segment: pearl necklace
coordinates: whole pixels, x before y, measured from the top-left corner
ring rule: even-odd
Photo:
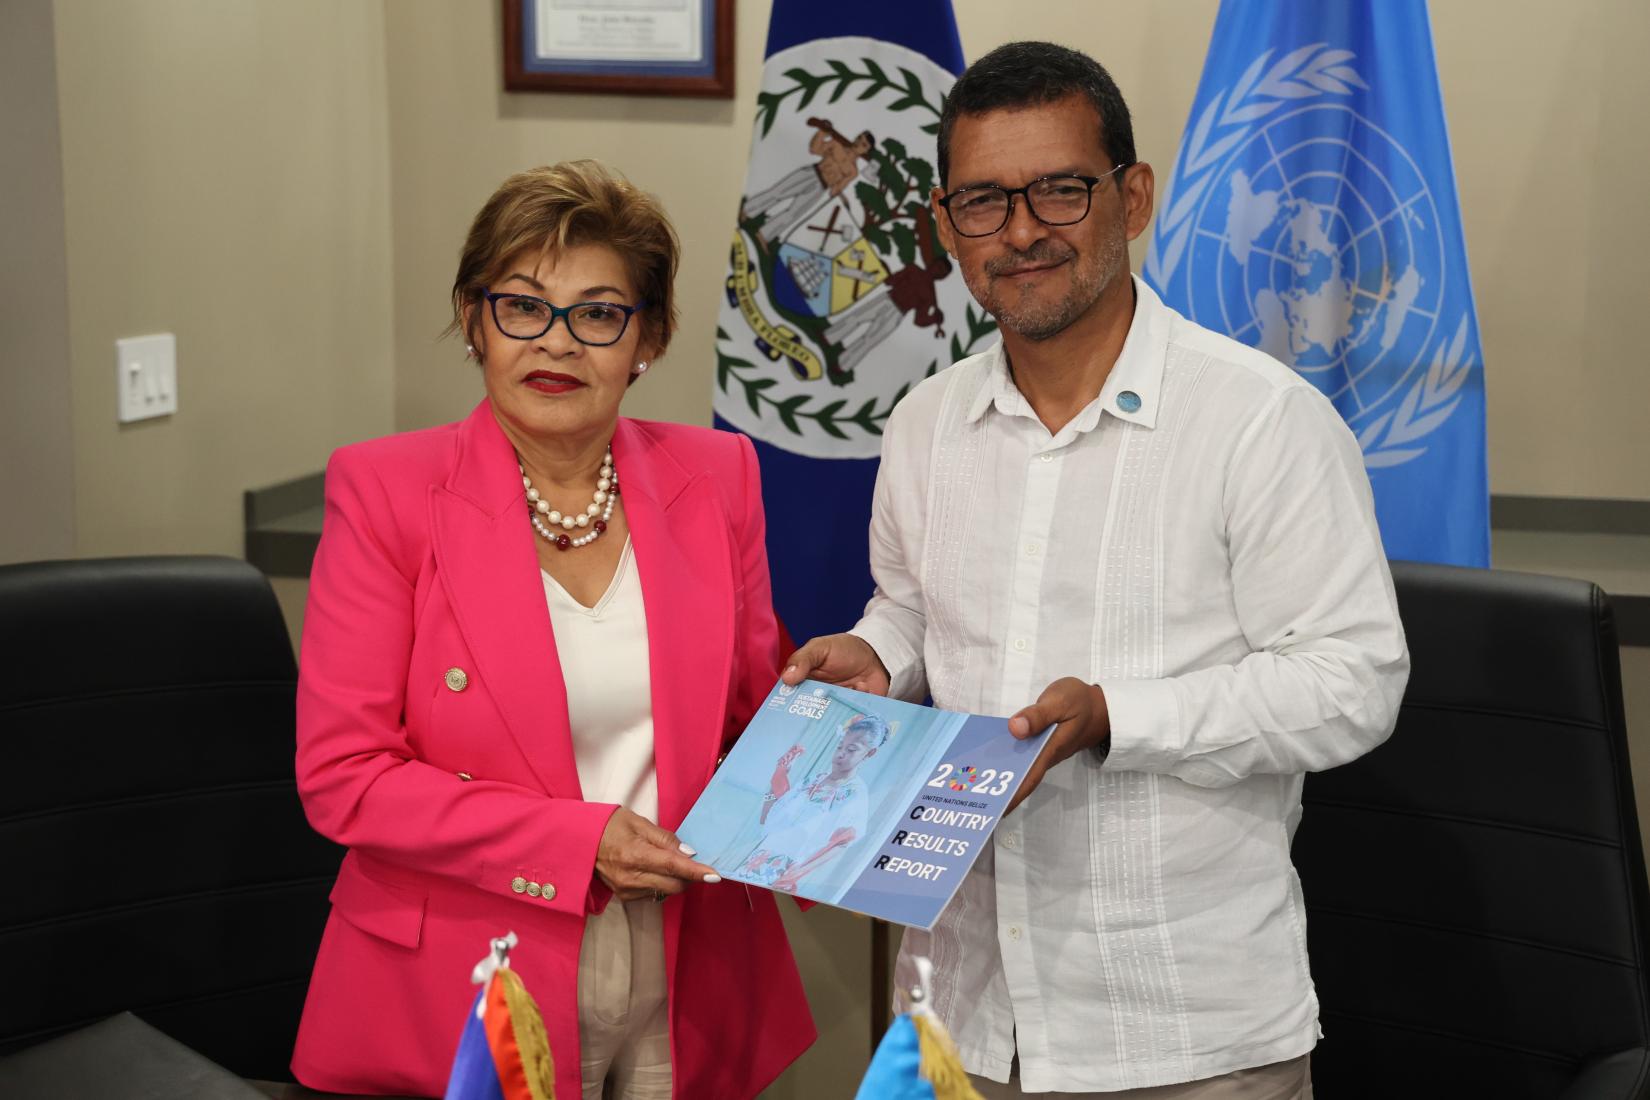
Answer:
[[[581,512],[564,514],[552,508],[534,487],[522,464],[518,463],[525,491],[531,523],[538,534],[561,550],[588,545],[606,531],[618,493],[617,480],[610,444],[606,451],[593,496],[593,502]],[[573,528],[592,528],[588,533],[575,538],[565,533]],[[558,526],[562,531],[553,531]]]

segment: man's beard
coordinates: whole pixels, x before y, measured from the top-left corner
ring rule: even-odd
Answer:
[[[983,285],[969,285],[976,297],[1002,328],[1032,342],[1043,342],[1061,333],[1090,309],[1127,263],[1125,237],[1120,233],[1103,238],[1088,263],[1069,243],[1046,237],[1024,252],[1013,252],[986,262]],[[1069,291],[1057,302],[1006,301],[1005,297],[993,293],[994,277],[1006,271],[1029,264],[1065,261],[1071,273]],[[1007,293],[1018,300],[1022,295],[1011,289]]]

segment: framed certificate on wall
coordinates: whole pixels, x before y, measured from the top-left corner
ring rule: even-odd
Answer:
[[[506,90],[667,95],[731,98],[733,94],[733,0],[503,0],[504,82]]]

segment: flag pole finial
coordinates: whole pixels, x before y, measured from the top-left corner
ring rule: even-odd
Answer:
[[[519,943],[518,938],[513,931],[508,931],[504,936],[490,939],[490,953],[473,967],[471,979],[473,984],[485,985],[499,969],[509,968],[509,952]]]
[[[918,956],[914,960],[918,981],[909,991],[910,1011],[912,1015],[930,1015],[934,1012],[930,1005],[933,968],[931,960],[924,956]]]

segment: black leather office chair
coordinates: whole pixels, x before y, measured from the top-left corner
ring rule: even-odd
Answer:
[[[295,667],[287,634],[268,582],[245,562],[219,558],[165,557],[38,563],[0,567],[0,865],[0,1052],[11,1051],[127,1009],[221,1065],[250,1078],[291,1079],[287,1065],[340,851],[315,835],[303,819],[293,780]]]
[[[1395,562],[1393,572],[1414,666],[1396,730],[1390,742],[1350,765],[1308,777],[1294,854],[1306,894],[1309,945],[1325,1034],[1313,1059],[1317,1093],[1326,1100],[1367,1097],[1621,1098],[1650,1096],[1650,990],[1646,973],[1650,903],[1626,746],[1617,641],[1605,596],[1592,584],[1528,575]]]

